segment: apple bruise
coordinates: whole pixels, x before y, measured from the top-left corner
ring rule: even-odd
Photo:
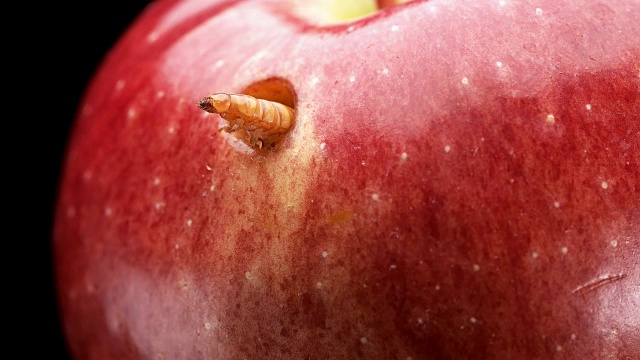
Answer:
[[[251,147],[261,149],[265,147],[269,149],[274,148],[293,125],[294,115],[294,109],[277,102],[265,100],[242,94],[232,94],[216,93],[202,99],[199,104],[200,109],[212,113],[218,114],[230,124],[221,128],[217,132],[224,131],[231,133],[244,129],[248,137],[248,143]]]

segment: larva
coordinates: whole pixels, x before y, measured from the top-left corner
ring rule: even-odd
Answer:
[[[284,136],[294,123],[294,109],[280,103],[257,98],[242,94],[236,94],[216,93],[202,99],[199,104],[200,109],[212,113],[216,113],[229,122],[227,126],[223,127],[218,131],[234,132],[242,129],[248,134],[250,146],[259,148],[268,147],[274,147]]]

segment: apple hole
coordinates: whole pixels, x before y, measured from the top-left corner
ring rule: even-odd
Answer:
[[[242,89],[241,94],[249,95],[253,97],[266,100],[280,103],[294,109],[294,113],[293,126],[295,126],[296,108],[296,97],[291,83],[283,78],[274,78],[276,77],[255,82]],[[251,153],[262,152],[279,148],[281,143],[291,130],[291,129],[279,139],[272,143],[267,143],[265,147],[260,147],[256,148],[249,145],[251,142],[250,136],[246,130],[241,129],[228,134],[249,146],[246,150]]]
[[[292,84],[287,80],[280,78],[271,78],[253,83],[243,89],[241,93],[262,99],[278,102],[294,109],[295,111],[295,95]]]

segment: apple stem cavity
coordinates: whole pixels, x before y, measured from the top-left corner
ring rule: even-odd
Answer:
[[[202,99],[199,103],[199,108],[207,112],[216,114],[228,121],[228,125],[220,128],[218,132],[224,131],[230,133],[243,130],[249,138],[247,142],[251,147],[260,149],[264,148],[273,149],[282,140],[293,124],[295,116],[294,110],[290,107],[278,102],[266,100],[243,94],[236,94],[216,93]]]
[[[287,0],[291,8],[301,17],[314,24],[322,26],[325,25],[332,25],[350,22],[372,15],[383,9],[403,3],[409,0],[351,0],[347,1],[343,0]]]

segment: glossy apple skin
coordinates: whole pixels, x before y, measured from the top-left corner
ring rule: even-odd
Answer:
[[[319,28],[298,19],[283,5],[251,2],[160,1],[149,7],[110,53],[88,89],[77,118],[61,183],[54,233],[60,308],[70,349],[77,359],[630,359],[640,354],[640,24],[640,2],[626,0],[599,2],[569,1],[429,1],[396,6],[355,23]],[[198,109],[197,100],[213,92],[238,92],[251,83],[273,77],[287,79],[296,91],[297,124],[276,152],[247,154],[225,134],[215,134],[221,120]]]

